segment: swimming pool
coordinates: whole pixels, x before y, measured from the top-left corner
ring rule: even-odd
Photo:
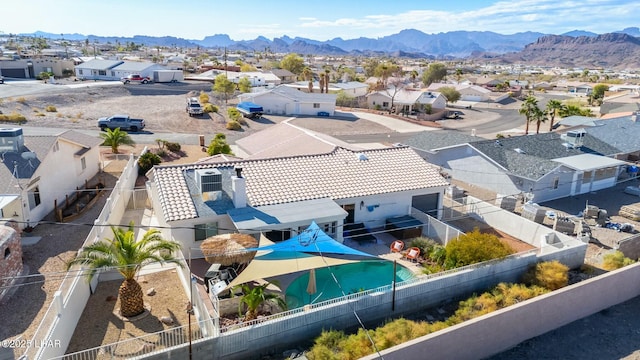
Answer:
[[[394,264],[389,261],[364,261],[356,263],[315,269],[317,291],[309,296],[307,289],[309,282],[309,271],[294,280],[286,289],[285,298],[288,308],[293,309],[309,304],[316,303],[350,294],[391,284]],[[404,281],[414,277],[414,273],[397,263],[395,278],[396,282]],[[336,283],[331,275],[333,273],[340,284],[340,288]]]

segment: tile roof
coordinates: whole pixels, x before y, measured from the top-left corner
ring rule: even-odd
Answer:
[[[153,167],[151,176],[157,187],[162,210],[167,221],[171,221],[195,218],[201,215],[186,180],[191,177],[195,169],[215,167],[223,173],[223,183],[225,175],[232,172],[234,167],[242,167],[242,173],[246,183],[248,205],[255,207],[323,198],[340,199],[447,186],[448,182],[440,175],[438,169],[424,161],[415,151],[407,147],[366,150],[356,152],[337,146],[333,151],[325,154],[239,161],[222,164],[196,164]]]
[[[618,153],[617,149],[602,141],[588,134],[584,137],[583,146],[572,148],[565,146],[565,142],[558,133],[546,133],[542,134],[528,135],[504,138],[497,140],[486,140],[473,142],[469,144],[513,174],[534,180],[539,178],[558,166],[554,159],[587,153],[606,156]]]

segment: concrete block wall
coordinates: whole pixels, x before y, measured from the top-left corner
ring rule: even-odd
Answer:
[[[22,273],[23,269],[22,255],[21,236],[18,232],[17,229],[10,226],[0,225],[0,300],[14,282],[14,278]]]

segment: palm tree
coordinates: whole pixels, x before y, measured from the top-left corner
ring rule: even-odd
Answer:
[[[100,133],[100,138],[104,139],[103,146],[111,146],[112,151],[114,154],[118,154],[118,147],[121,145],[125,145],[134,146],[135,144],[134,140],[127,133],[123,131],[119,128],[111,129],[107,128],[105,133]]]
[[[534,96],[529,95],[522,104],[520,109],[518,110],[519,114],[525,115],[526,119],[525,135],[527,135],[529,130],[529,123],[532,119],[535,113],[536,108],[539,110],[537,100]]]
[[[105,239],[83,247],[76,257],[67,263],[67,270],[76,265],[84,265],[89,267],[88,273],[89,281],[101,269],[116,268],[125,279],[119,289],[119,294],[122,316],[129,317],[138,315],[145,311],[141,285],[134,279],[143,266],[154,262],[165,263],[175,263],[182,267],[181,261],[174,257],[173,252],[180,249],[179,243],[163,239],[158,229],[149,229],[140,240],[136,242],[133,221],[126,230],[112,226],[113,239]]]
[[[564,106],[561,102],[561,101],[554,99],[550,99],[546,106],[546,110],[548,117],[549,115],[550,124],[549,131],[553,130],[555,116],[562,110]]]
[[[546,115],[544,111],[536,107],[533,112],[531,120],[536,122],[536,134],[539,134],[539,132],[541,124],[547,120]]]
[[[243,304],[246,304],[247,308],[244,321],[250,321],[256,319],[258,314],[258,309],[263,303],[270,302],[275,302],[282,310],[286,310],[287,306],[283,299],[275,293],[269,293],[264,291],[271,283],[266,283],[252,288],[247,284],[238,285],[237,288],[241,288],[243,295],[240,301],[238,310],[240,315],[242,312]]]
[[[329,69],[325,69],[325,93],[329,94],[328,93],[328,91],[330,76],[330,71]]]

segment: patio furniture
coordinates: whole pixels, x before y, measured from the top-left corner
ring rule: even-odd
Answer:
[[[343,234],[344,238],[356,241],[360,244],[367,242],[372,242],[377,243],[377,238],[370,233],[363,223],[355,223],[353,224],[345,225]]]
[[[400,252],[404,249],[404,242],[399,240],[395,240],[392,244],[391,243],[390,250],[392,253],[397,252],[399,253]]]
[[[389,218],[385,219],[385,230],[389,231],[391,235],[398,239],[408,239],[422,236],[422,227],[424,224],[415,218],[406,214],[405,216],[401,216]]]
[[[404,257],[408,260],[413,262],[417,262],[418,258],[418,257],[420,254],[420,249],[417,247],[411,247],[407,252]]]

